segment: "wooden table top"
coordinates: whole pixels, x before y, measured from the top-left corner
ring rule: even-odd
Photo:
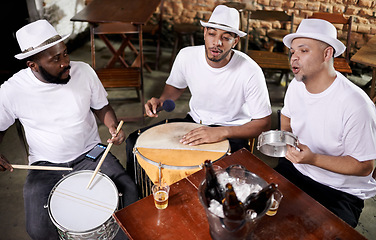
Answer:
[[[80,21],[92,23],[100,23],[119,22],[137,24],[145,24],[149,19],[160,3],[160,0],[93,0],[92,2],[74,16],[70,21]]]
[[[369,66],[376,68],[376,36],[374,36],[351,57],[351,61],[363,64]]]
[[[321,205],[247,150],[242,149],[218,161],[214,164],[225,168],[233,164],[240,164],[255,173],[269,183],[277,183],[284,196],[276,215],[272,217],[264,216],[261,220],[252,234],[252,239],[279,239],[283,240],[308,239],[367,239],[354,229]],[[171,185],[169,205],[164,211],[156,209],[151,195],[121,210],[117,211],[114,215],[121,227],[130,239],[210,239],[209,226],[204,208],[199,201],[197,187],[205,176],[204,169]]]

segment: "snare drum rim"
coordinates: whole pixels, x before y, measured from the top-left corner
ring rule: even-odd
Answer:
[[[94,173],[94,171],[92,170],[79,170],[81,171],[76,171],[69,174],[65,176],[56,183],[52,189],[49,195],[47,204],[48,212],[50,219],[57,228],[58,228],[65,233],[66,232],[74,234],[80,234],[87,233],[95,231],[99,228],[104,224],[113,219],[113,214],[111,214],[109,218],[100,225],[95,227],[94,228],[83,231],[73,231],[66,228],[58,223],[57,222],[52,214],[50,209],[51,209],[50,205],[52,196],[57,187],[66,179],[74,175],[87,172]],[[119,193],[116,186],[112,180],[106,175],[100,172],[96,173],[100,175],[103,177],[108,180],[113,186],[115,190],[116,195],[118,196],[116,202],[116,207],[114,211],[114,212],[117,210],[119,202]]]

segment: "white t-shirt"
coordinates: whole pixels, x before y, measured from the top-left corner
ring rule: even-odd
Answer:
[[[1,86],[0,91],[0,130],[5,130],[18,118],[24,127],[27,141],[29,146],[29,164],[38,161],[48,161],[56,163],[61,163],[73,160],[83,153],[91,149],[93,146],[101,141],[98,133],[98,129],[95,117],[90,108],[96,109],[100,109],[108,104],[107,94],[103,87],[94,70],[87,63],[71,61],[70,80],[67,84],[52,84],[42,82],[35,77],[30,68],[23,69],[14,75]]]
[[[314,153],[332,156],[349,156],[353,157],[359,161],[364,161],[376,159],[376,113],[375,106],[366,94],[337,71],[337,77],[330,87],[323,92],[318,94],[312,94],[307,91],[304,83],[293,79],[287,90],[285,98],[284,106],[281,113],[291,119],[291,127],[294,135],[296,135],[301,143],[307,145]],[[312,165],[304,164],[294,164],[295,167],[303,174],[311,178],[320,183],[341,191],[354,195],[362,199],[370,198],[376,194],[376,182],[371,175],[365,177],[344,175],[332,172]]]
[[[192,95],[189,103],[190,109],[189,113],[197,124],[201,120],[203,124],[208,125],[212,124],[226,126],[242,125],[254,119],[259,119],[267,116],[271,114],[271,107],[268,92],[266,85],[265,78],[261,69],[254,61],[245,54],[239,51],[235,50],[230,62],[225,66],[221,68],[213,68],[206,62],[204,46],[195,46],[182,49],[179,53],[175,61],[169,77],[166,83],[177,88],[182,89],[188,87]]]

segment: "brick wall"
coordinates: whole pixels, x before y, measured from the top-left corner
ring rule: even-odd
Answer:
[[[354,50],[359,48],[371,38],[376,32],[376,0],[301,0],[297,1],[283,0],[234,0],[234,2],[241,2],[246,4],[248,9],[254,10],[258,9],[277,10],[283,10],[289,13],[294,12],[295,16],[294,26],[297,27],[301,20],[317,11],[324,12],[344,13],[345,16],[353,16],[352,36],[351,40]],[[185,22],[189,23],[198,22],[198,18],[208,20],[214,7],[224,1],[210,0],[165,0],[164,19],[167,19],[171,24]],[[259,31],[261,35],[265,33],[267,28],[279,27],[275,25],[266,25],[260,26],[250,25],[250,31],[260,28]],[[341,36],[341,29],[338,29],[338,36]]]

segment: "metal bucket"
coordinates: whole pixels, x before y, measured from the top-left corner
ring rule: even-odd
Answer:
[[[220,217],[211,212],[208,208],[209,207],[205,197],[204,189],[205,183],[205,178],[199,186],[198,191],[199,199],[206,212],[209,224],[209,228],[211,237],[215,240],[230,240],[251,239],[252,232],[253,232],[261,218],[266,214],[271,205],[271,200],[270,202],[263,211],[254,218],[253,219],[248,216],[243,220],[235,221]],[[255,174],[247,170],[242,166],[238,165],[234,165],[225,169],[221,169],[216,171],[218,175],[222,171],[227,171],[230,176],[236,178],[240,181],[243,181],[247,184],[259,184],[263,188],[269,184],[264,180]]]

